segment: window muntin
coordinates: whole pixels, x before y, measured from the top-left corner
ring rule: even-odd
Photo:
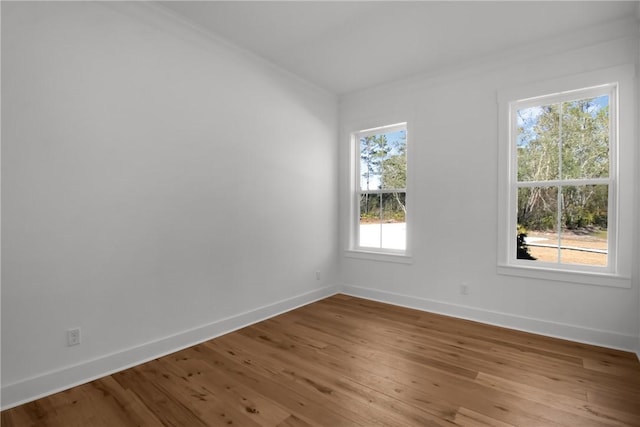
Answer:
[[[512,264],[531,265],[566,270],[613,272],[615,267],[615,227],[610,227],[610,220],[615,218],[616,207],[615,188],[617,173],[614,152],[616,137],[616,84],[607,85],[518,101],[510,102],[511,186],[511,206],[516,212],[510,223],[510,240],[514,246],[510,251],[510,259]]]
[[[406,123],[393,125],[352,133],[353,149],[355,162],[354,173],[355,186],[353,209],[352,250],[397,254],[405,254],[407,249],[406,223],[407,215],[407,134]]]

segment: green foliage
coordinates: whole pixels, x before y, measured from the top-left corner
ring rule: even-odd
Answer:
[[[595,97],[519,110],[517,146],[518,178],[519,182],[570,179],[603,178],[609,175],[609,106],[598,103]],[[554,230],[559,226],[569,229],[588,227],[607,227],[608,185],[587,185],[565,186],[552,185],[547,186],[520,187],[518,193],[518,222],[527,228],[534,230]],[[561,216],[558,222],[558,211]]]
[[[404,222],[406,214],[402,208],[405,203],[405,192],[394,192],[383,194],[362,194],[360,201],[360,220],[367,222]]]

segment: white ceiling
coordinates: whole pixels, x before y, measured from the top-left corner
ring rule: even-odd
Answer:
[[[286,69],[319,86],[337,94],[348,93],[425,72],[432,71],[548,38],[636,14],[638,9],[637,1],[523,1],[497,2],[421,1],[417,2],[389,1],[363,2],[345,1],[168,1],[161,4],[203,28]]]

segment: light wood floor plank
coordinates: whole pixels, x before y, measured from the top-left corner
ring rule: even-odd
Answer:
[[[1,412],[2,426],[9,427],[245,426],[284,427],[359,426],[521,426],[640,427],[640,364],[634,354],[511,330],[342,295],[336,295],[201,344],[54,395]]]

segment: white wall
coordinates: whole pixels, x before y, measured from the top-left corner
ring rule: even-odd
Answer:
[[[640,361],[640,299],[637,312],[639,325],[638,330],[638,341],[636,353]],[[640,185],[636,185],[636,207],[637,211],[640,211]],[[636,231],[636,254],[640,254],[640,231]],[[640,2],[638,2],[636,9],[636,19],[640,24]],[[635,107],[640,111],[640,84],[637,85],[638,95],[638,100]],[[636,122],[636,131],[639,136],[638,141],[638,146],[640,147],[640,123]],[[640,262],[636,261],[637,277],[640,277]],[[638,69],[640,69],[640,42],[638,45]],[[636,164],[640,166],[640,149],[639,147],[637,155]],[[640,227],[638,223],[640,221],[636,221],[636,227]],[[639,299],[640,297],[640,291],[639,294]]]
[[[2,377],[3,407],[143,360],[329,294],[335,290],[337,231],[336,98],[180,22],[156,7],[135,2],[2,2]],[[65,330],[82,327],[82,344],[67,348]],[[316,280],[315,271],[322,271],[322,280]]]
[[[409,200],[413,221],[412,226],[413,262],[409,265],[341,257],[341,278],[348,293],[438,312],[576,340],[631,350],[635,349],[639,332],[638,272],[635,267],[630,289],[544,281],[497,274],[497,199],[498,139],[497,92],[501,89],[624,64],[636,64],[638,56],[637,21],[626,20],[559,39],[542,41],[534,46],[527,46],[474,63],[351,95],[341,100],[341,188],[348,189],[348,132],[372,126],[404,120],[409,120],[408,138],[410,162]],[[348,246],[348,193],[343,191],[341,197],[341,242],[343,249]],[[469,295],[460,295],[461,282],[469,283]],[[639,259],[637,246],[631,259]],[[637,206],[633,217],[638,224]]]

